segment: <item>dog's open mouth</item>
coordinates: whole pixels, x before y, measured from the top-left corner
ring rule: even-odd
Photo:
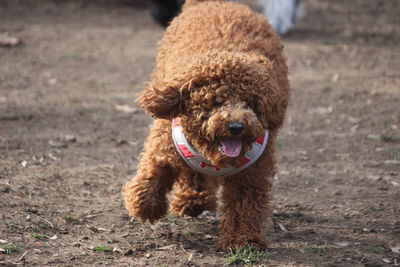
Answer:
[[[236,157],[240,154],[242,147],[242,143],[240,140],[236,139],[228,139],[220,142],[219,150],[225,155],[229,157]]]

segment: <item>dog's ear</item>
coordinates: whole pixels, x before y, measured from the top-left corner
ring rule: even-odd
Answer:
[[[171,119],[181,114],[183,106],[183,101],[185,94],[185,85],[178,80],[167,81],[167,82],[156,79],[153,80],[140,96],[139,99],[142,108],[153,117],[165,119]]]
[[[256,96],[255,107],[259,116],[259,118],[265,128],[272,131],[279,128],[282,124],[284,120],[287,105],[289,101],[290,95],[289,84],[285,76],[278,76],[276,71],[274,71],[272,63],[266,64],[263,62],[264,67],[267,66],[267,68],[264,68],[261,74],[263,78],[261,78],[262,82],[261,86],[265,88],[264,93]]]
[[[268,93],[264,95],[260,95],[257,97],[256,106],[257,113],[259,114],[259,118],[264,127],[265,128],[272,131],[279,128],[282,124],[284,120],[285,115],[285,111],[288,104],[288,95],[284,91],[277,87],[277,83],[269,83],[269,89]]]

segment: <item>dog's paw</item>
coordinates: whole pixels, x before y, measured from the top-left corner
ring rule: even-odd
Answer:
[[[128,211],[129,215],[139,218],[142,223],[148,221],[152,223],[156,221],[165,215],[168,209],[168,202],[165,195],[161,195],[147,194],[148,190],[143,190],[138,186],[134,186],[130,188],[124,187],[125,206]]]
[[[186,216],[196,217],[200,215],[204,211],[210,211],[215,212],[217,205],[215,196],[207,194],[203,192],[195,195],[190,195],[182,194],[176,195],[174,200],[171,206],[171,213],[176,214],[181,216],[188,215]]]
[[[237,250],[246,247],[251,247],[260,251],[264,250],[268,247],[269,243],[266,238],[265,238],[261,236],[248,236],[237,234],[227,235],[229,234],[224,234],[220,236],[219,245],[220,246],[222,250],[226,251]]]
[[[209,211],[213,211],[216,209],[212,207],[211,207],[210,203],[206,203],[199,205],[194,205],[191,203],[183,203],[182,205],[178,205],[181,203],[176,203],[178,204],[173,205],[171,209],[171,213],[176,214],[181,216],[188,215],[186,216],[196,217],[203,213],[203,212],[207,210]]]
[[[128,210],[130,215],[139,218],[142,223],[148,221],[152,223],[158,220],[163,217],[166,213],[167,212],[168,204],[164,201],[144,201],[138,200],[134,203],[131,204],[133,205],[126,204],[126,206]]]

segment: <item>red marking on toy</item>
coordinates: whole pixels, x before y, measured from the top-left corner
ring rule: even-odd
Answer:
[[[175,126],[180,126],[180,118],[174,118],[173,121],[174,126],[177,127]]]
[[[181,152],[184,156],[184,157],[191,158],[189,157],[194,157],[194,156],[190,151],[185,145],[179,144],[178,147]]]
[[[250,161],[251,160],[246,157],[244,157],[241,163],[237,166],[235,167],[238,168],[242,167],[242,166]]]
[[[264,143],[265,135],[264,133],[263,135],[259,137],[259,138],[255,141],[261,145]]]
[[[217,171],[220,171],[221,169],[217,167],[213,166],[215,165],[210,165],[204,162],[201,162],[200,167],[202,168],[206,168],[207,166],[215,168]]]

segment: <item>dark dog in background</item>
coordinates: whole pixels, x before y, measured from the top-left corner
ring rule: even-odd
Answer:
[[[184,0],[151,0],[151,13],[154,19],[161,24],[165,26],[167,26],[172,19],[177,15],[180,13]]]

